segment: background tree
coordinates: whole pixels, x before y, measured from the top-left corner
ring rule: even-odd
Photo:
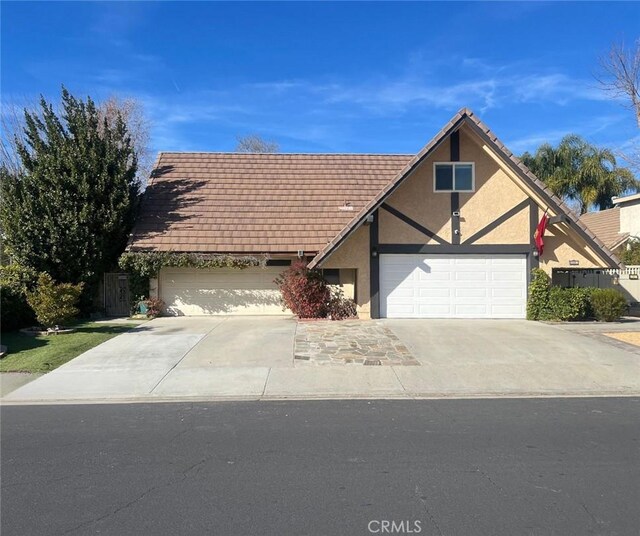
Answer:
[[[56,114],[51,104],[41,97],[39,115],[25,110],[24,142],[18,139],[16,146],[21,169],[16,173],[3,164],[0,168],[0,191],[2,198],[0,217],[5,246],[14,261],[40,272],[46,272],[59,282],[85,283],[84,307],[94,294],[100,275],[114,267],[125,246],[134,220],[139,198],[139,189],[136,179],[137,155],[123,117],[116,112],[111,120],[104,118],[90,97],[85,101],[75,98],[63,87],[60,115]]]
[[[620,98],[625,100],[634,113],[637,125],[640,129],[640,39],[638,39],[632,47],[627,48],[624,43],[614,43],[611,47],[608,54],[600,59],[601,74],[597,76],[603,90],[610,93],[613,98]]]
[[[144,111],[143,105],[139,100],[128,97],[123,98],[113,95],[96,105],[101,123],[105,118],[109,125],[115,125],[116,118],[120,116],[124,121],[137,157],[138,164],[136,175],[142,191],[145,187],[154,163],[154,155],[150,148],[150,132],[151,124]],[[2,111],[0,115],[0,162],[14,174],[21,172],[22,164],[17,148],[18,143],[24,145],[28,142],[25,137],[25,110],[35,117],[42,117],[40,103],[23,99],[22,101],[14,100],[3,102]]]
[[[575,203],[579,212],[583,215],[592,205],[600,210],[612,207],[611,197],[623,194],[628,191],[635,191],[640,187],[640,183],[629,169],[618,166],[614,153],[608,149],[596,147],[577,135],[568,135],[562,139],[556,148],[547,143],[540,146],[534,154],[524,153],[521,158],[525,165],[557,195]]]
[[[279,146],[276,142],[263,140],[263,138],[256,134],[253,134],[242,137],[238,137],[237,140],[236,152],[247,153],[277,153],[279,150]]]
[[[600,72],[596,77],[603,90],[615,99],[621,99],[633,112],[637,126],[640,128],[640,38],[630,47],[626,47],[624,43],[613,43],[607,55],[600,58]],[[637,141],[625,150],[620,152],[620,156],[625,160],[636,173],[640,173],[640,145]]]
[[[106,118],[108,126],[115,127],[119,116],[126,125],[137,159],[137,170],[136,174],[141,190],[145,188],[154,163],[154,155],[150,148],[150,133],[151,123],[145,114],[144,109],[140,101],[133,98],[123,98],[113,95],[98,104],[98,113],[101,120]]]

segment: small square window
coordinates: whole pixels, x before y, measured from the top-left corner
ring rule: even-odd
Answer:
[[[474,167],[473,163],[438,163],[434,164],[434,191],[439,192],[470,192],[474,191]]]
[[[435,188],[439,191],[451,191],[453,188],[453,166],[449,164],[437,164],[435,170],[435,180],[436,184]]]
[[[473,170],[471,164],[455,164],[455,181],[454,186],[457,191],[473,191]]]

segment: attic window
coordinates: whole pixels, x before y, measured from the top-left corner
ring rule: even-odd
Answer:
[[[470,192],[474,191],[475,177],[475,171],[473,162],[460,162],[450,163],[436,162],[434,165],[434,192]]]

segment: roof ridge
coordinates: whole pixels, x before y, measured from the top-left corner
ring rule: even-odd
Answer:
[[[198,155],[226,155],[249,156],[328,156],[379,156],[383,157],[394,156],[413,157],[415,153],[328,153],[282,152],[272,153],[250,152],[216,151],[159,151],[158,155],[173,154]]]

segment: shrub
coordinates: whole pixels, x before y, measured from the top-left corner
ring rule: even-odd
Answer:
[[[35,322],[35,316],[26,299],[26,291],[33,289],[36,279],[36,272],[29,268],[14,264],[6,266],[0,266],[0,306],[1,314],[0,323],[3,331],[9,331],[16,330],[31,325]]]
[[[329,317],[333,320],[343,320],[349,318],[357,318],[357,309],[355,301],[345,297],[341,288],[333,288],[330,290],[331,296],[328,306]]]
[[[160,315],[163,311],[165,306],[165,302],[158,298],[150,298],[143,301],[147,309],[146,313],[147,317],[156,317]]]
[[[587,319],[591,314],[590,298],[594,288],[581,288],[577,287],[571,288],[551,287],[549,293],[548,310],[549,320],[572,321]]]
[[[527,319],[532,320],[550,320],[550,315],[549,303],[550,297],[550,283],[549,278],[545,272],[539,268],[532,269],[532,279],[529,286],[529,295],[527,305]]]
[[[26,297],[28,303],[34,311],[37,319],[44,327],[51,328],[61,324],[77,315],[80,312],[76,305],[81,296],[84,283],[75,285],[68,283],[56,284],[49,274],[43,273],[38,276],[37,286],[35,290],[26,292]]]
[[[309,270],[304,262],[299,261],[294,263],[277,278],[275,282],[281,293],[283,308],[288,308],[300,318],[323,318],[327,316],[328,310],[328,304],[331,298],[329,289],[320,272],[316,270]]]
[[[533,277],[529,289],[529,297],[527,307],[527,319],[534,320],[573,321],[586,319],[593,315],[591,304],[591,296],[596,289],[589,287],[582,288],[578,287],[569,288],[551,287],[549,277],[541,268],[532,270]]]
[[[624,296],[618,291],[614,289],[594,289],[591,296],[591,304],[594,315],[598,321],[604,321],[609,322],[618,320],[627,310],[628,306]]]

